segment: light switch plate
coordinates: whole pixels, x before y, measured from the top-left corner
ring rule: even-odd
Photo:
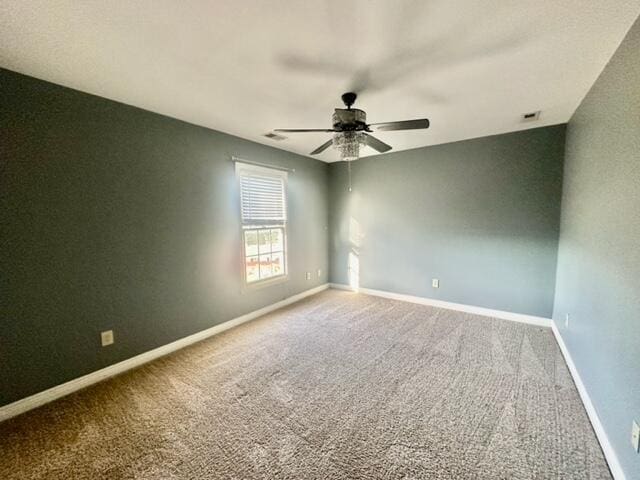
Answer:
[[[306,280],[311,280],[311,272],[306,272]]]
[[[632,444],[636,453],[640,453],[640,426],[636,421],[632,421]]]
[[[432,287],[435,288],[439,288],[439,279],[434,279],[436,278],[432,279]]]
[[[114,337],[112,329],[107,331],[105,331],[101,332],[101,343],[103,347],[106,346],[110,345],[114,343]]]

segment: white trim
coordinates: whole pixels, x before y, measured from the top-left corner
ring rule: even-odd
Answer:
[[[324,284],[292,296],[273,304],[254,311],[170,343],[75,379],[22,399],[4,406],[0,407],[0,422],[43,405],[81,389],[149,362],[234,327],[320,292],[328,288],[329,284]]]
[[[348,285],[331,283],[330,287],[336,289],[355,291],[364,294],[435,307],[465,312],[478,315],[540,326],[550,328],[552,325],[552,320],[548,318],[491,309],[482,307],[472,306],[422,297],[408,295],[366,288],[360,288],[356,289]]]
[[[603,452],[612,474],[615,480],[626,480],[626,476],[619,461],[615,451],[601,422],[594,406],[566,345],[554,321],[551,328],[565,360],[580,396]]]

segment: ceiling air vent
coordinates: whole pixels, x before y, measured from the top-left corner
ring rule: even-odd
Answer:
[[[533,111],[535,112],[530,112],[522,114],[521,119],[524,122],[529,122],[536,121],[539,119],[541,111]]]
[[[271,133],[267,133],[263,134],[263,136],[272,140],[277,141],[282,141],[287,139],[287,137],[277,134],[273,133],[269,132]]]

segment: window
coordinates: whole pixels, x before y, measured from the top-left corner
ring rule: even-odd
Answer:
[[[236,171],[240,188],[242,235],[244,259],[244,275],[246,284],[254,284],[271,279],[286,278],[286,187],[287,173],[279,170],[255,166],[250,164],[236,163]]]

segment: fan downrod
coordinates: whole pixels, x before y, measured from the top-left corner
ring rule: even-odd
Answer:
[[[353,104],[354,104],[357,97],[357,94],[353,92],[346,92],[341,96],[342,100],[347,107],[347,109],[350,109]]]

